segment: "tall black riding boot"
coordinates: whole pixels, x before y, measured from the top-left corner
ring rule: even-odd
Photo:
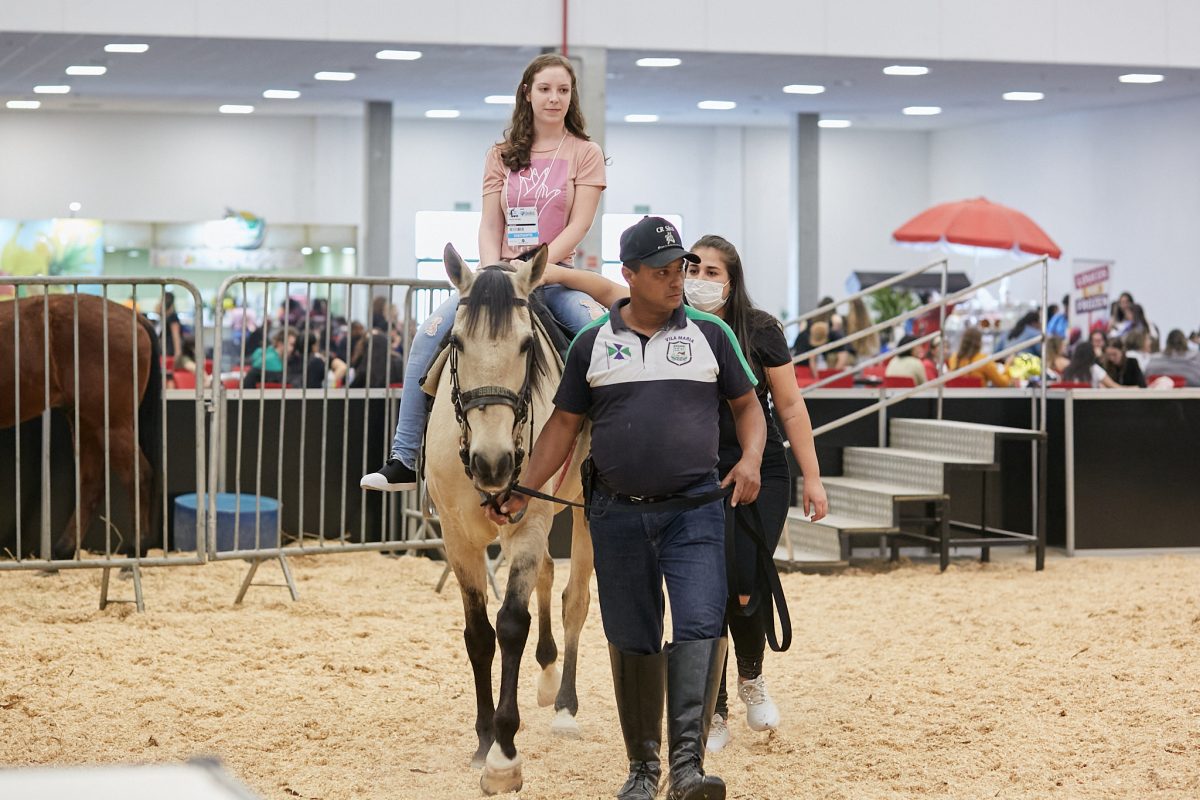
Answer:
[[[724,800],[726,793],[725,783],[718,777],[705,775],[703,768],[706,740],[715,705],[727,647],[727,639],[713,639],[673,643],[667,646],[667,697],[670,779],[669,800]]]
[[[616,795],[619,800],[654,800],[658,793],[661,771],[659,751],[661,742],[667,659],[663,652],[651,655],[634,655],[622,652],[610,644],[609,649],[617,708],[629,761],[629,777]]]

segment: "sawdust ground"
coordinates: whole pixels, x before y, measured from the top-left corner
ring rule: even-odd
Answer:
[[[775,735],[751,733],[734,699],[731,745],[706,765],[728,781],[731,798],[1127,798],[1200,798],[1200,559],[1178,556],[1051,561],[1040,575],[1025,557],[986,565],[956,562],[945,575],[925,563],[827,576],[784,575],[797,633],[792,652],[767,655],[767,679],[785,720]],[[213,755],[265,798],[476,798],[478,775],[467,766],[474,747],[472,684],[461,637],[461,606],[453,580],[441,596],[431,591],[442,565],[423,559],[362,554],[294,560],[302,600],[292,604],[282,588],[253,588],[241,608],[231,604],[245,565],[226,563],[145,571],[146,614],[123,605],[97,611],[98,573],[0,574],[0,763],[6,766],[149,762]],[[522,749],[527,800],[611,797],[623,776],[623,758],[596,602],[583,641],[580,687],[582,739],[564,741],[548,734],[552,710],[536,708],[532,636],[521,675]]]

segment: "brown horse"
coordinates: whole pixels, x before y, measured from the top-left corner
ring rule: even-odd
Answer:
[[[63,294],[0,302],[0,429],[38,418],[47,408],[64,410],[77,445],[79,506],[52,545],[54,559],[72,558],[80,548],[105,492],[105,396],[108,400],[108,443],[112,473],[128,486],[131,508],[140,514],[142,541],[147,542],[155,527],[159,485],[156,453],[161,447],[161,363],[159,342],[150,322],[126,307],[90,294]],[[47,358],[49,367],[49,397],[46,393]],[[105,315],[107,308],[107,347],[105,351]],[[133,502],[136,484],[140,509]],[[137,351],[136,386],[133,349]],[[107,392],[104,369],[108,362]],[[138,435],[135,439],[135,417],[138,421]]]

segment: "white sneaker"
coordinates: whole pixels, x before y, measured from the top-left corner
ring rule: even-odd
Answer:
[[[711,723],[706,744],[707,751],[714,753],[721,751],[730,742],[730,733],[726,720],[719,714],[714,713]]]
[[[746,682],[740,682],[738,688],[738,695],[747,707],[746,723],[750,729],[756,731],[772,730],[778,727],[780,720],[780,715],[778,707],[770,697],[766,689],[764,676],[761,675],[754,679]]]

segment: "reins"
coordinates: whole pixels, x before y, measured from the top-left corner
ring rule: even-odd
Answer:
[[[448,345],[450,349],[448,360],[451,384],[451,402],[456,421],[460,427],[459,457],[467,477],[474,483],[475,477],[470,466],[470,443],[471,427],[466,414],[471,410],[496,405],[506,405],[514,411],[514,422],[512,431],[514,448],[514,466],[509,486],[497,494],[479,491],[482,501],[480,506],[489,506],[499,515],[500,499],[506,497],[516,487],[526,454],[523,444],[525,423],[529,423],[531,439],[534,431],[534,420],[532,398],[536,341],[531,341],[526,355],[525,376],[520,390],[516,393],[504,386],[488,385],[462,391],[459,381],[458,356],[464,346],[457,335],[451,334]],[[528,300],[514,297],[513,306],[528,307]],[[513,522],[519,521],[519,516]]]

